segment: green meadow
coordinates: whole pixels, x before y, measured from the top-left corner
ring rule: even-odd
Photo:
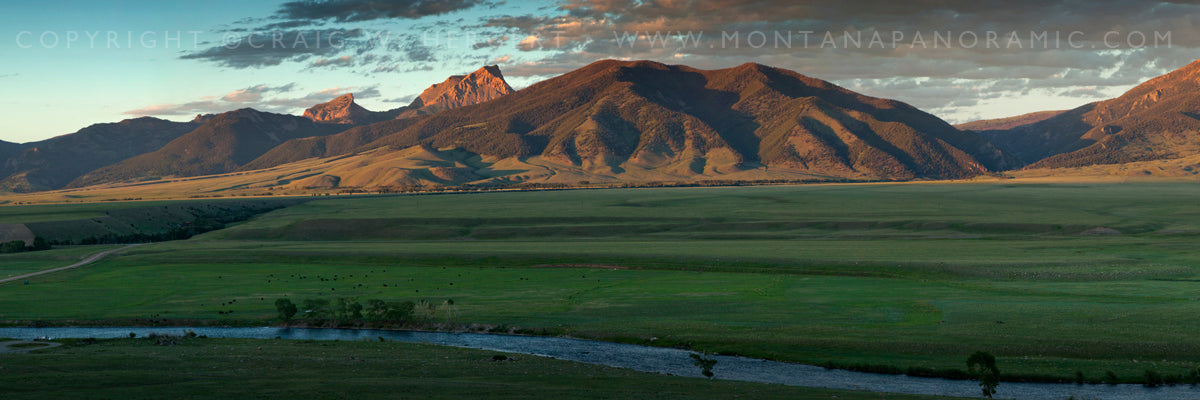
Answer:
[[[738,398],[815,400],[820,399],[936,399],[941,397],[881,394],[666,376],[531,356],[413,344],[369,342],[326,342],[184,338],[102,340],[95,343],[71,341],[65,346],[16,355],[0,355],[0,364],[5,368],[0,378],[5,399],[69,398],[74,399],[190,399],[194,398],[249,399],[452,399],[475,398],[533,399],[556,398],[587,399],[633,398],[640,399],[721,399]]]
[[[240,324],[271,323],[274,299],[338,298],[446,301],[455,304],[430,316],[420,328],[502,330],[612,340],[860,369],[936,370],[963,369],[966,356],[980,349],[996,354],[1007,379],[1105,380],[1109,370],[1123,381],[1137,382],[1148,370],[1184,378],[1200,364],[1200,249],[1199,186],[1185,183],[1087,184],[893,184],[594,190],[325,198],[287,207],[191,239],[140,246],[85,267],[0,286],[0,320],[15,323],[131,323],[139,321]],[[0,257],[61,257],[79,247]]]
[[[97,245],[95,246],[75,246],[63,247],[41,252],[30,252],[7,254],[0,254],[0,279],[46,270],[73,264],[80,261],[89,255],[106,250],[118,247],[117,245]]]

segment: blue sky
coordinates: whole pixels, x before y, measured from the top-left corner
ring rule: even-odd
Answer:
[[[519,88],[604,58],[648,59],[703,68],[725,68],[751,61],[794,70],[872,95],[903,100],[953,122],[1072,107],[1115,96],[1144,80],[1182,66],[1198,57],[1200,8],[1187,2],[1115,1],[1011,1],[1005,2],[883,1],[621,0],[508,1],[488,0],[420,0],[218,1],[198,2],[126,1],[69,1],[3,2],[0,12],[0,115],[6,123],[0,141],[27,142],[73,132],[90,124],[147,115],[174,120],[190,120],[194,115],[248,107],[291,114],[349,91],[367,109],[383,110],[402,106],[429,85],[488,64],[499,64],[512,85]],[[999,47],[971,46],[970,36],[986,43],[989,32],[997,34]],[[798,35],[807,35],[810,44],[801,46]]]

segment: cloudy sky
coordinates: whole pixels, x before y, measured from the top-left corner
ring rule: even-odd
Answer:
[[[498,64],[516,89],[605,58],[646,59],[710,69],[755,62],[794,70],[868,94],[902,100],[955,123],[1053,109],[1065,109],[1116,96],[1140,82],[1200,59],[1200,1],[854,0],[753,1],[749,0],[360,0],[292,1],[212,0],[203,2],[48,0],[0,3],[0,116],[5,122],[0,141],[28,142],[72,132],[90,124],[148,115],[174,120],[246,107],[291,114],[349,91],[367,109],[382,110],[403,106],[429,85],[487,64]]]

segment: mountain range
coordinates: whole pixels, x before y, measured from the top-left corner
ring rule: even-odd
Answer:
[[[1061,168],[1179,158],[1200,153],[1200,60],[1175,71],[1140,84],[1117,98],[1093,103],[1060,113],[1040,121],[1003,129],[981,131],[982,135],[1018,157],[1031,168]]]
[[[1200,62],[1147,82],[1116,98],[1065,111],[1051,111],[952,126],[938,118],[899,101],[871,97],[791,71],[754,64],[710,71],[646,61],[603,60],[515,92],[494,65],[432,85],[407,106],[381,112],[362,108],[349,93],[305,110],[301,117],[244,109],[198,116],[190,122],[173,122],[147,117],[90,126],[74,134],[23,144],[0,142],[0,191],[32,191],[263,170],[291,170],[289,165],[306,164],[306,174],[257,185],[297,188],[368,187],[436,184],[546,182],[620,182],[787,179],[857,179],[878,180],[955,179],[1020,168],[1054,168],[1184,157],[1200,153],[1200,102],[1196,102]],[[309,159],[331,160],[313,164]]]
[[[97,124],[86,127],[77,132],[40,141],[22,144],[0,143],[0,181],[0,191],[13,191],[26,192],[61,188],[82,174],[142,154],[158,150],[170,142],[197,128],[200,124],[175,122],[149,117],[142,117],[118,122]]]
[[[356,128],[325,138],[300,140],[277,147],[249,165],[254,168],[268,168],[311,156],[332,157],[384,147],[403,149],[421,145],[431,149],[455,148],[483,159],[538,164],[566,178],[600,181],[729,178],[754,170],[777,177],[823,176],[876,179],[967,178],[1007,166],[1014,161],[976,134],[955,129],[938,118],[900,102],[863,96],[827,82],[786,71],[755,64],[710,71],[643,61],[629,62],[606,60],[539,83],[495,101],[441,112],[433,115]]]

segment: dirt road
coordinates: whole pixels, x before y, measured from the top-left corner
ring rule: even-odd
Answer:
[[[66,270],[83,266],[94,262],[114,252],[142,245],[143,244],[133,244],[93,254],[78,262],[67,266],[26,274],[8,278],[0,279],[0,284],[25,279],[36,276]]]

